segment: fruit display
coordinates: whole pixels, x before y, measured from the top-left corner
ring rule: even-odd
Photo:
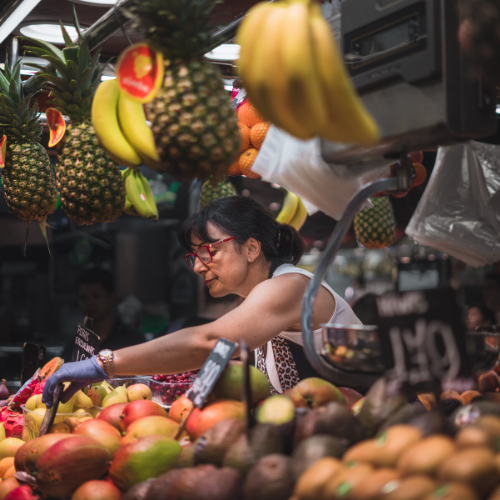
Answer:
[[[62,51],[52,44],[34,39],[28,39],[33,46],[27,47],[26,53],[46,60],[51,64],[46,66],[34,65],[42,71],[40,78],[51,84],[49,105],[71,118],[64,137],[58,145],[57,185],[63,208],[70,219],[77,225],[85,225],[113,221],[121,215],[125,202],[125,190],[118,164],[110,158],[100,145],[90,118],[92,99],[102,76],[102,70],[99,65],[99,50],[91,57],[88,40],[82,34],[75,14],[75,26],[79,32],[78,44],[73,43],[62,25],[61,29],[65,42],[65,47]]]
[[[307,211],[300,197],[291,192],[287,191],[284,200],[282,208],[276,219],[279,222],[283,224],[287,224],[293,227],[298,231],[300,230],[308,216]]]
[[[178,399],[192,386],[193,382],[197,375],[198,370],[179,374],[163,375],[153,375],[151,378],[150,387],[152,391],[152,400],[164,406],[170,406]]]
[[[148,181],[138,168],[125,168],[121,173],[125,183],[126,197],[124,212],[130,215],[138,216],[155,221],[159,219],[158,209]]]
[[[33,98],[33,94],[26,94],[20,75],[21,63],[19,60],[10,71],[6,66],[4,73],[0,72],[0,129],[6,140],[5,162],[2,172],[5,197],[8,205],[16,217],[24,221],[38,220],[42,232],[46,240],[46,222],[47,216],[55,211],[57,200],[55,179],[47,152],[41,143],[42,128],[39,119],[38,107]]]
[[[264,141],[270,126],[270,124],[261,116],[248,99],[245,99],[236,109],[241,139],[240,156],[230,167],[228,174],[232,176],[244,175],[249,178],[260,178],[261,176],[250,169],[255,161]]]
[[[170,1],[149,0],[137,3],[131,8],[146,33],[146,41],[164,54],[164,75],[163,84],[154,98],[145,104],[146,116],[151,123],[151,128],[159,160],[152,168],[160,172],[167,172],[180,181],[190,180],[196,178],[204,180],[211,176],[216,180],[222,179],[239,152],[240,142],[237,120],[226,92],[222,84],[220,71],[213,65],[204,62],[202,58],[209,49],[210,14],[216,2],[212,0],[201,4],[192,0]]]
[[[396,231],[396,222],[392,206],[388,196],[376,197],[371,199],[373,206],[369,208],[362,209],[357,212],[354,219],[354,228],[356,237],[359,243],[368,248],[373,249],[386,247],[391,245],[395,239]]]
[[[376,124],[364,107],[347,75],[342,59],[329,25],[322,16],[320,5],[311,0],[289,0],[270,3],[261,2],[253,7],[240,25],[237,35],[237,42],[241,46],[238,64],[244,86],[251,101],[265,119],[300,139],[309,139],[316,136],[335,142],[374,146],[379,140],[379,132]]]

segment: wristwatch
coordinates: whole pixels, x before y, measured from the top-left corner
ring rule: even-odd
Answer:
[[[108,349],[103,349],[105,350],[100,351],[97,356],[102,362],[104,366],[104,370],[110,379],[114,377],[114,370],[113,359],[114,355],[112,350]]]

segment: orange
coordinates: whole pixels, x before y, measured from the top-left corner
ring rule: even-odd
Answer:
[[[14,466],[14,457],[7,457],[1,460],[0,461],[0,478],[3,478],[7,470]]]
[[[251,144],[257,149],[260,149],[264,141],[270,126],[269,122],[260,122],[255,125],[251,128],[250,135]]]
[[[232,176],[237,176],[242,175],[242,173],[239,164],[240,159],[238,158],[229,168],[227,175]]]
[[[412,187],[415,187],[420,185],[424,182],[425,182],[427,176],[427,172],[425,168],[421,163],[415,162],[413,165],[415,172],[416,175],[413,181]]]
[[[251,131],[250,127],[240,122],[237,124],[239,125],[241,140],[240,152],[243,152],[250,147],[250,135]]]
[[[237,115],[239,121],[244,124],[251,128],[258,123],[266,121],[259,114],[250,102],[247,100],[238,108]]]
[[[240,155],[239,165],[240,169],[242,175],[244,175],[249,178],[257,178],[255,179],[262,177],[256,173],[251,171],[251,168],[258,154],[258,150],[254,148],[250,148]]]
[[[16,472],[15,466],[13,464],[5,473],[3,479],[5,479],[10,478],[15,476]]]

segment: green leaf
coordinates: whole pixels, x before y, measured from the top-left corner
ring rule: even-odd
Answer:
[[[80,74],[82,74],[84,70],[88,67],[89,61],[91,60],[88,42],[88,40],[84,40],[80,48],[78,56],[78,65]]]
[[[53,84],[59,88],[66,88],[67,84],[67,82],[65,79],[52,75],[48,73],[41,73],[39,76],[44,78],[47,81]]]
[[[76,8],[74,3],[72,3],[72,9],[73,19],[74,25],[78,33],[78,40],[80,45],[82,44],[84,39],[77,15]]]
[[[46,56],[45,59],[51,63],[62,76],[67,78],[67,68],[66,64],[58,60],[60,59],[55,58],[52,56]]]
[[[53,45],[44,41],[28,37],[20,37],[24,40],[26,40],[34,44],[43,49],[47,55],[51,55],[57,57],[60,61],[64,63],[65,59],[62,51]]]
[[[80,90],[82,93],[89,87],[91,80],[92,72],[90,67],[87,67],[83,72],[80,79],[80,85],[79,83]]]
[[[77,64],[76,63],[72,61],[68,61],[67,65],[68,67],[68,72],[70,79],[79,80],[80,76]]]
[[[69,68],[69,63],[72,62],[75,64],[78,62],[78,47],[68,47],[70,48],[65,48],[64,47],[63,52],[66,62]]]
[[[75,91],[79,90],[79,86],[77,81],[73,79],[73,80],[70,81],[68,87],[71,92],[75,92]]]
[[[72,41],[63,24],[62,21],[59,21],[59,22],[61,29],[62,34],[64,39],[65,45],[66,48],[71,47],[76,47],[76,46],[73,41]]]

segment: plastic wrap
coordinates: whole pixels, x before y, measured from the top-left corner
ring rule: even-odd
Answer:
[[[427,187],[405,232],[418,243],[436,248],[470,265],[479,266],[493,263],[500,260],[500,146],[471,141],[463,144],[439,148],[434,168]]]

